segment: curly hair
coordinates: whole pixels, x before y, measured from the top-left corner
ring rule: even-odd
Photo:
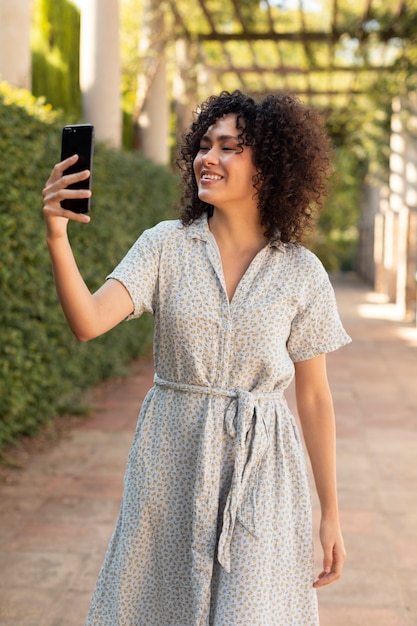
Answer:
[[[314,226],[317,215],[325,202],[329,177],[332,172],[332,147],[321,118],[316,112],[297,99],[285,93],[270,95],[259,102],[237,90],[232,93],[224,91],[217,96],[212,96],[202,103],[189,130],[185,134],[179,149],[177,161],[181,174],[182,204],[180,219],[184,225],[189,225],[204,214],[212,215],[214,206],[199,200],[197,183],[193,169],[193,162],[199,150],[201,139],[212,124],[225,115],[233,113],[237,116],[236,126],[240,144],[251,147],[253,162],[257,172],[253,180],[262,225],[265,227],[265,235],[271,240],[300,243]]]

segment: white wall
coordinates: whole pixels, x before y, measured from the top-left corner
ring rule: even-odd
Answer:
[[[30,0],[0,0],[0,80],[5,80],[14,86],[31,90],[31,54],[30,41],[31,11]]]

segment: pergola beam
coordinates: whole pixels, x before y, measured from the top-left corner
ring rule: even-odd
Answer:
[[[327,10],[317,17],[312,11],[308,0],[299,0],[291,10],[283,8],[277,0],[248,1],[230,0],[214,3],[210,0],[196,0],[192,11],[187,9],[187,4],[178,0],[159,1],[160,10],[171,14],[169,38],[184,40],[198,51],[198,62],[201,67],[201,87],[240,88],[245,92],[263,94],[283,89],[318,102],[320,108],[336,106],[343,109],[357,96],[365,96],[381,72],[388,73],[395,70],[395,39],[412,37],[415,22],[410,4],[412,0],[387,0],[381,5],[380,0],[364,0],[352,4],[347,15],[343,10],[347,3],[338,0],[328,0]]]
[[[256,65],[250,66],[238,67],[234,65],[224,66],[211,65],[207,63],[205,69],[218,73],[234,73],[238,74],[253,73],[283,75],[305,75],[319,73],[333,73],[337,74],[339,72],[355,74],[362,73],[368,73],[381,72],[381,68],[385,71],[393,71],[397,68],[393,66],[356,66],[358,67],[345,66],[337,67],[339,66],[318,67],[302,68],[298,66],[284,66],[268,67]]]
[[[363,95],[368,92],[364,90],[356,89],[349,90],[347,93],[346,90],[336,90],[338,89],[330,90],[326,89],[322,90],[310,88],[304,89],[290,89],[291,93],[295,95],[301,96],[328,97],[336,97],[338,96],[346,98],[346,96],[357,95]],[[264,96],[268,94],[278,92],[282,90],[278,89],[269,89],[267,90],[252,90],[250,95],[257,96]]]
[[[202,42],[207,41],[217,41],[221,42],[232,41],[271,41],[278,42],[282,41],[308,43],[319,42],[326,42],[333,43],[338,41],[342,36],[357,39],[367,40],[371,35],[378,38],[382,43],[398,36],[392,28],[386,30],[369,33],[363,29],[347,30],[337,30],[330,32],[323,31],[319,32],[306,31],[302,32],[285,32],[267,31],[259,32],[253,31],[228,33],[217,31],[209,33],[196,32],[189,35],[191,38]]]

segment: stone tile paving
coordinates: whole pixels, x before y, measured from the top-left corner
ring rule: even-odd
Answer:
[[[328,357],[329,373],[336,408],[338,432],[338,465],[341,513],[348,555],[343,579],[319,592],[321,626],[417,626],[417,329],[400,321],[395,306],[388,305],[353,276],[335,277],[336,292],[344,323],[354,340],[353,344]],[[15,472],[11,479],[0,485],[0,626],[82,626],[95,580],[117,515],[122,489],[123,474],[140,404],[152,381],[152,364],[149,359],[135,364],[129,378],[98,387],[94,395],[94,413],[74,427],[68,436],[45,450],[31,455],[23,470]],[[317,502],[313,495],[315,527],[319,521]],[[288,393],[289,402],[294,408],[294,396],[291,388]],[[320,567],[320,550],[317,544],[317,571]]]
[[[417,329],[398,321],[395,306],[386,304],[356,280],[346,278],[335,282],[338,300],[344,322],[354,341],[350,346],[328,357],[329,375],[334,395],[338,427],[338,465],[341,513],[348,555],[344,576],[338,583],[320,591],[321,626],[400,626],[417,625]]]

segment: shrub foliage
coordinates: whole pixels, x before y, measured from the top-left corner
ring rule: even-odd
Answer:
[[[60,108],[76,117],[81,113],[81,93],[79,84],[80,13],[76,6],[66,0],[33,0],[32,7],[32,92],[37,96],[45,97],[56,108]]]
[[[0,269],[0,449],[13,442],[21,435],[33,433],[40,424],[71,408],[78,398],[80,392],[105,378],[122,373],[127,362],[141,354],[151,343],[152,320],[149,316],[119,326],[110,333],[87,344],[80,344],[69,331],[56,297],[49,258],[45,242],[45,231],[41,207],[41,190],[52,166],[59,159],[62,120],[40,101],[26,92],[13,90],[4,83],[0,83],[0,148],[4,164],[0,171],[0,248],[3,254]],[[90,288],[95,291],[141,231],[163,219],[169,217],[176,193],[176,180],[172,173],[133,154],[118,152],[98,144],[95,151],[93,184],[92,221],[87,225],[70,224],[70,235],[75,255]]]

